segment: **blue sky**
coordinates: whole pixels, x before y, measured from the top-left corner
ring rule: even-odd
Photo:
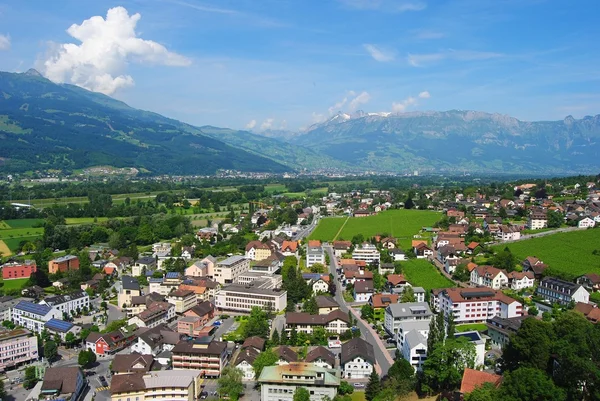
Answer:
[[[295,130],[328,118],[337,111],[398,112],[420,110],[470,109],[507,114],[524,120],[561,119],[570,114],[576,117],[600,113],[600,24],[596,23],[600,9],[599,1],[483,0],[428,1],[412,0],[256,0],[216,1],[178,0],[74,1],[0,1],[0,70],[23,71],[34,66],[53,80],[74,83],[113,95],[137,108],[155,111],[193,124],[252,129],[283,128]],[[109,9],[114,10],[109,24],[105,21]]]

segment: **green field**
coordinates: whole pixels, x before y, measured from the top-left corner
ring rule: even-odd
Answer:
[[[88,224],[94,223],[96,219],[96,222],[104,222],[108,220],[108,218],[106,217],[99,217],[95,218],[91,217],[83,217],[79,218],[66,218],[65,220],[67,225]]]
[[[335,236],[343,225],[347,218],[338,218],[332,217],[330,218],[324,218],[320,220],[315,230],[310,234],[309,239],[317,239],[323,241],[329,241],[333,240]]]
[[[474,323],[470,324],[456,325],[456,332],[478,331],[482,332],[487,330],[487,325],[484,323]]]
[[[14,219],[12,220],[6,220],[0,223],[0,230],[4,230],[6,228],[12,229],[27,228],[31,228],[37,225],[38,226],[44,223],[44,219]]]
[[[553,269],[566,273],[574,277],[588,273],[596,273],[600,274],[600,229],[589,229],[585,230],[553,234],[537,238],[529,239],[504,245],[499,245],[493,248],[497,251],[508,247],[515,256],[522,260],[529,256],[535,256],[541,260]],[[598,255],[593,254],[593,250],[598,250]]]
[[[422,287],[427,291],[436,288],[446,288],[455,286],[453,282],[441,274],[434,265],[423,259],[412,259],[405,262],[401,262],[402,271],[407,280],[414,286]]]
[[[29,279],[27,278],[8,280],[2,280],[0,277],[0,281],[2,284],[2,289],[7,290],[16,289],[20,290],[26,284]]]
[[[356,234],[362,234],[366,239],[379,234],[385,233],[400,240],[400,248],[405,249],[410,248],[412,237],[419,232],[422,227],[427,226],[431,226],[440,219],[441,214],[436,212],[413,210],[399,209],[382,212],[374,216],[355,218],[350,218],[338,238],[339,239],[351,240]]]
[[[33,226],[43,223],[44,219],[17,219],[11,220],[0,221],[0,239],[10,251],[15,252],[20,250],[20,243],[23,241],[34,241],[40,238],[43,234],[43,228],[39,227],[33,228]],[[0,250],[5,256],[10,256],[2,246]]]
[[[267,192],[282,192],[286,191],[286,187],[285,184],[267,184],[264,189],[266,193]]]

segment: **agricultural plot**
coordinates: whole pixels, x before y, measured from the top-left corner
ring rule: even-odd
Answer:
[[[344,224],[347,219],[345,218],[322,218],[319,222],[316,228],[309,237],[309,239],[319,240],[324,241],[329,241],[333,240],[340,229]]]
[[[23,279],[2,280],[0,278],[0,282],[2,285],[3,290],[12,290],[14,289],[21,290],[29,280],[28,278],[21,278]]]
[[[39,226],[44,223],[44,219],[15,219],[11,220],[6,220],[0,223],[0,231],[5,229],[2,225],[3,222],[7,226],[6,228],[8,229],[31,228],[35,226]]]
[[[355,235],[360,234],[367,238],[380,234],[385,233],[400,240],[400,247],[403,249],[409,249],[412,237],[419,232],[422,227],[427,226],[431,226],[440,219],[441,213],[422,210],[413,210],[399,209],[386,211],[373,216],[357,218],[350,218],[337,239],[351,240]]]
[[[23,241],[34,241],[43,235],[43,227],[33,227],[43,223],[43,219],[16,219],[14,220],[7,220],[0,222],[0,251],[4,256],[8,256],[13,253],[20,250],[20,246]]]
[[[408,281],[414,286],[422,287],[427,291],[436,288],[446,288],[455,286],[453,282],[441,274],[434,265],[433,265],[426,260],[420,259],[413,259],[401,263],[403,273]]]
[[[2,240],[0,240],[0,256],[4,257],[13,255],[11,250],[6,243]]]
[[[515,256],[522,260],[529,256],[534,256],[540,259],[552,268],[570,275],[574,277],[588,273],[595,273],[600,274],[600,229],[589,229],[585,230],[559,233],[521,241],[504,245],[501,244],[493,248],[496,250],[501,250],[508,247]]]
[[[282,192],[286,191],[286,186],[283,184],[267,184],[265,187],[265,192]]]

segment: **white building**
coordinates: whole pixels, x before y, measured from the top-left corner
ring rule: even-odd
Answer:
[[[321,401],[325,396],[332,400],[337,394],[337,390],[340,384],[340,380],[335,371],[318,366],[312,363],[293,362],[285,365],[268,366],[264,368],[258,380],[261,386],[261,401],[293,401],[295,391],[298,387],[302,387],[309,391],[311,401]]]
[[[471,271],[470,280],[471,285],[476,286],[483,286],[498,290],[508,285],[509,281],[508,275],[505,270],[499,269],[492,266],[482,265],[483,266],[478,266]]]
[[[233,366],[239,369],[243,372],[242,380],[249,381],[255,380],[255,372],[253,367],[253,363],[260,353],[258,350],[252,347],[246,347],[239,352],[238,355],[233,363]]]
[[[484,288],[446,288],[434,294],[435,298],[434,302],[438,310],[446,314],[453,314],[455,323],[468,323],[485,322],[495,316],[499,316],[505,318],[517,317],[523,315],[522,305],[517,301],[504,294],[500,291]]]
[[[138,327],[144,327],[153,328],[163,324],[165,324],[175,319],[176,315],[175,312],[175,305],[167,302],[154,302],[148,306],[148,308],[142,312],[128,320],[128,324],[134,324]]]
[[[89,295],[84,291],[77,291],[72,293],[63,295],[59,295],[51,297],[46,298],[40,302],[41,305],[45,305],[51,307],[53,307],[63,313],[70,315],[73,311],[77,312],[83,310],[84,307],[89,309],[90,305]]]
[[[572,303],[589,303],[589,293],[582,285],[566,281],[552,277],[547,277],[540,281],[539,285],[536,290],[536,295],[540,296],[550,302],[565,305]]]
[[[595,226],[596,222],[596,221],[588,217],[585,217],[585,218],[579,221],[578,224],[578,228],[591,228]]]
[[[16,325],[21,326],[36,333],[40,333],[43,331],[45,323],[52,319],[62,319],[62,312],[53,307],[47,305],[37,304],[26,301],[21,301],[12,308],[12,322]]]
[[[214,269],[213,279],[222,285],[227,284],[231,284],[235,282],[238,275],[248,271],[250,268],[250,261],[242,256],[237,255],[229,257],[226,259],[217,263]]]
[[[454,335],[456,339],[465,338],[474,345],[475,349],[475,368],[482,367],[484,364],[486,340],[478,331],[466,331],[468,332],[456,333]]]
[[[185,335],[172,331],[165,325],[160,325],[150,329],[141,329],[136,332],[137,336],[137,340],[131,345],[131,353],[136,352],[142,355],[152,355],[156,357],[159,354],[165,351],[171,351],[181,340]]]
[[[359,260],[364,261],[368,264],[375,263],[379,264],[380,260],[380,254],[375,245],[367,243],[363,243],[360,247],[356,247],[352,254],[352,258],[355,260]]]
[[[318,263],[324,265],[326,264],[326,259],[324,250],[321,245],[320,241],[309,241],[307,248],[306,255],[306,267],[309,268],[314,265]]]
[[[402,321],[398,326],[396,337],[397,348],[402,355],[404,359],[408,361],[413,367],[417,371],[421,370],[426,359],[427,355],[427,342],[429,331],[430,320],[420,320],[416,321]]]
[[[533,287],[535,282],[534,277],[534,273],[530,271],[526,272],[520,272],[514,271],[509,273],[508,274],[509,284],[511,289],[517,291],[527,288]]]
[[[297,332],[301,332],[310,335],[313,333],[315,328],[319,327],[324,328],[326,332],[334,333],[339,335],[347,331],[350,327],[349,317],[348,314],[337,309],[325,314],[313,315],[303,312],[288,312],[285,316],[285,332],[287,333],[291,332],[294,327]]]
[[[530,215],[527,224],[527,228],[532,230],[541,229],[547,228],[547,221],[548,223],[547,217],[545,213],[541,213],[535,212]]]
[[[315,295],[319,293],[328,293],[329,289],[329,284],[323,278],[319,278],[319,279],[312,281],[311,282],[311,287]]]
[[[373,345],[360,338],[355,338],[343,344],[342,345],[340,357],[340,362],[342,370],[342,377],[346,379],[365,379],[369,377],[375,367],[376,360],[375,359]]]
[[[522,237],[520,232],[516,227],[504,225],[501,225],[499,229],[496,234],[497,238],[502,241],[511,241],[518,240]]]
[[[258,280],[245,285],[239,284],[231,284],[217,291],[215,298],[215,305],[217,309],[244,312],[250,312],[253,306],[257,306],[264,309],[269,308],[275,312],[279,312],[285,309],[287,305],[287,292],[270,286],[270,281],[266,280]]]
[[[355,282],[354,287],[354,298],[355,302],[368,302],[371,298],[374,292],[373,281],[371,280],[366,280],[364,281],[359,281]]]
[[[413,303],[402,303],[390,304],[385,310],[384,323],[384,327],[389,334],[394,335],[403,321],[429,321],[433,314],[427,302],[415,302]]]

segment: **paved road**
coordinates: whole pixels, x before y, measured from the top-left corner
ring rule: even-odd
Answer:
[[[503,241],[496,243],[499,244],[506,244],[515,242],[519,242],[525,240],[538,237],[541,237],[558,233],[563,232],[568,232],[580,230],[584,230],[577,227],[567,227],[563,228],[559,228],[554,230],[537,233],[522,235],[521,236],[519,240]]]
[[[310,235],[312,231],[316,228],[317,225],[319,220],[318,215],[315,215],[312,220],[311,224],[310,224],[306,226],[300,226],[304,228],[302,228],[293,236],[292,240],[298,241]]]
[[[336,292],[335,299],[339,304],[342,311],[347,312],[351,309],[357,321],[357,326],[360,330],[363,338],[368,342],[374,346],[375,357],[381,371],[379,372],[380,376],[386,375],[389,369],[393,363],[393,359],[376,332],[365,322],[361,319],[358,311],[348,307],[343,298],[343,289],[338,279],[337,270],[337,260],[334,254],[331,246],[324,246],[324,248],[329,255],[330,259],[330,273],[333,274],[336,285]]]

